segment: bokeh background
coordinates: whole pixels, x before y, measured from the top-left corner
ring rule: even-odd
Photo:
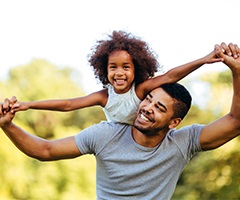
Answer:
[[[236,0],[216,0],[206,1],[176,0],[162,1],[124,0],[120,1],[98,0],[81,1],[75,0],[34,0],[12,0],[6,1],[0,0],[0,101],[15,94],[22,101],[30,101],[54,98],[67,98],[85,95],[102,88],[95,78],[87,60],[87,56],[98,39],[102,39],[114,30],[124,30],[139,36],[144,40],[156,51],[163,69],[160,73],[164,73],[171,68],[202,57],[211,52],[216,44],[233,42],[240,44],[239,14],[240,2]],[[85,156],[77,159],[52,162],[42,162],[29,158],[16,149],[6,136],[1,131],[0,138],[1,143],[0,148],[0,199],[8,200],[17,199],[21,200],[36,199],[63,200],[68,199],[95,199],[95,161],[93,156]],[[217,150],[199,153],[184,170],[172,199],[194,200],[203,199],[240,199],[240,141],[239,136]],[[232,91],[231,75],[227,67],[222,63],[210,65],[205,65],[181,81],[190,91],[193,97],[193,105],[188,116],[180,126],[192,123],[207,123],[227,113],[230,107]],[[91,125],[105,119],[102,109],[98,106],[67,113],[31,110],[17,114],[14,122],[30,132],[48,139],[60,138],[74,134]]]

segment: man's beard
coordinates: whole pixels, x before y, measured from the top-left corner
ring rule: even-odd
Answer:
[[[162,127],[154,128],[152,129],[148,127],[145,128],[140,125],[137,124],[136,119],[133,124],[134,128],[135,128],[143,134],[147,136],[154,136],[158,135],[160,131],[168,129],[168,126],[167,125]]]

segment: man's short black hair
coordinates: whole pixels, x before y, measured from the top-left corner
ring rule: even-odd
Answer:
[[[189,110],[191,106],[192,97],[191,96],[188,90],[182,85],[178,83],[171,83],[169,84],[165,84],[161,86],[160,87],[168,94],[173,98],[176,100],[176,101],[173,107],[174,113],[173,119],[174,118],[178,118],[178,117],[182,119],[185,117]]]

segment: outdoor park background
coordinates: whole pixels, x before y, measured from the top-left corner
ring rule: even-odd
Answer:
[[[65,98],[81,96],[100,89],[102,85],[97,83],[87,62],[87,57],[96,40],[104,38],[106,33],[110,33],[114,30],[125,30],[141,37],[155,50],[165,72],[171,68],[204,56],[213,50],[214,44],[222,42],[240,44],[239,13],[239,1],[235,0],[190,1],[190,0],[176,1],[127,1],[91,0],[86,2],[57,0],[50,1],[10,0],[0,2],[0,23],[1,27],[0,40],[0,101],[15,94],[22,101],[29,101],[54,98]],[[43,163],[27,157],[14,147],[5,135],[1,131],[0,138],[0,181],[0,199],[12,200],[39,199],[59,200],[72,199],[95,199],[95,163],[93,155],[70,160]],[[240,199],[240,152],[239,148],[240,140],[237,138],[216,150],[198,154],[184,171],[172,199]],[[193,98],[193,105],[188,116],[180,126],[192,123],[207,123],[228,112],[231,100],[231,73],[222,63],[204,66],[181,81],[191,91]],[[91,125],[105,119],[100,106],[67,113],[30,110],[16,114],[15,123],[32,133],[37,132],[39,136],[50,139],[65,137],[74,134]]]

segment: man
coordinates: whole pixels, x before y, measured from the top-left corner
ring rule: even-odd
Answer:
[[[239,50],[238,46],[230,44],[228,46],[222,43],[221,47],[216,45],[216,55],[223,58],[226,65],[231,69],[233,78],[233,88],[234,92],[231,109],[229,113],[221,118],[205,126],[196,124],[176,130],[175,129],[187,113],[190,107],[191,101],[191,97],[187,90],[179,84],[167,84],[150,92],[140,105],[138,113],[133,126],[123,124],[103,122],[86,129],[75,136],[65,138],[51,141],[45,140],[26,132],[11,122],[15,113],[11,111],[11,107],[16,101],[16,99],[6,99],[0,108],[0,126],[5,133],[20,150],[29,156],[40,160],[45,161],[73,158],[86,154],[94,154],[97,161],[97,193],[98,199],[164,199],[162,200],[170,199],[173,193],[180,175],[182,171],[196,152],[214,149],[226,143],[240,134],[240,89],[237,88],[240,84],[240,63]],[[225,50],[226,54],[231,54],[234,56],[229,56],[222,53],[221,48]]]

